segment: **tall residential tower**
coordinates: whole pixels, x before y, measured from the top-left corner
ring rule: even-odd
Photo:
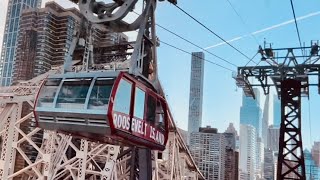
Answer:
[[[9,0],[8,3],[6,19],[4,32],[3,34],[3,38],[1,54],[0,63],[0,86],[8,86],[12,83],[13,66],[15,59],[15,52],[18,39],[18,34],[20,26],[19,24],[22,11],[22,10],[30,8],[40,8],[41,4],[41,0]]]
[[[190,91],[189,102],[189,107],[188,128],[188,132],[190,133],[195,132],[199,132],[199,128],[201,127],[202,117],[202,110],[203,92],[203,88],[204,66],[204,53],[202,52],[193,52],[192,54],[191,69]]]

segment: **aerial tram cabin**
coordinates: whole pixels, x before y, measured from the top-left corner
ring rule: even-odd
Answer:
[[[41,87],[37,96],[34,111],[35,117],[38,127],[48,130],[52,130],[95,141],[120,145],[133,145],[158,150],[164,150],[168,137],[168,108],[165,100],[147,83],[132,76],[125,72],[96,72],[70,73],[51,75],[46,79]]]

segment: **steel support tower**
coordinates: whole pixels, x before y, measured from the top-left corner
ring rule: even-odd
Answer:
[[[243,88],[245,95],[255,98],[253,87],[258,86],[263,88],[264,94],[269,94],[271,86],[274,86],[281,101],[281,118],[278,161],[277,170],[277,180],[292,179],[306,180],[306,176],[301,131],[301,97],[309,97],[309,86],[317,86],[320,94],[320,61],[318,41],[311,41],[311,46],[306,47],[286,48],[273,49],[270,44],[266,48],[266,43],[263,49],[260,45],[258,53],[261,54],[261,61],[255,66],[250,66],[238,67],[238,72],[234,77],[238,86]],[[263,63],[268,65],[258,65]],[[298,56],[295,54],[302,54]]]

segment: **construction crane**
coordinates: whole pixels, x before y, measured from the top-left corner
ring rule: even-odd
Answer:
[[[15,178],[32,180],[39,179],[74,179],[81,180],[88,179],[92,180],[101,179],[115,180],[119,179],[134,180],[204,179],[192,158],[188,149],[176,127],[166,101],[163,90],[157,76],[157,57],[156,48],[159,43],[155,33],[155,16],[156,0],[142,0],[142,13],[132,23],[128,23],[123,20],[135,6],[138,0],[115,0],[109,3],[105,3],[92,0],[71,0],[78,4],[83,18],[78,32],[74,32],[74,36],[63,66],[28,81],[18,83],[14,86],[0,88],[0,101],[4,106],[0,113],[0,136],[2,140],[0,160],[0,179],[11,179]],[[138,30],[136,41],[132,43],[133,51],[129,53],[125,52],[128,58],[112,59],[101,62],[97,62],[93,56],[94,45],[92,41],[91,32],[93,26],[101,26],[116,32],[124,32]],[[73,53],[78,46],[82,46],[84,51],[82,61],[78,62],[72,61]],[[25,131],[20,127],[23,123],[35,120],[38,127]],[[25,144],[31,146],[35,152],[35,158],[31,159],[26,154]],[[39,133],[43,134],[40,146],[34,142],[34,136]],[[35,111],[29,113],[30,108]],[[177,1],[170,0],[171,4]]]
[[[242,87],[245,95],[255,98],[253,87],[262,87],[264,94],[269,94],[272,85],[276,89],[278,96],[281,100],[281,118],[277,174],[277,180],[292,179],[306,180],[306,176],[301,131],[301,97],[309,97],[309,86],[317,86],[320,94],[320,70],[319,41],[311,41],[311,46],[306,47],[284,48],[273,49],[271,44],[265,44],[263,49],[260,45],[258,52],[261,56],[261,62],[267,65],[262,65],[238,67],[238,72],[234,77],[239,87]],[[310,77],[316,77],[318,82],[312,82]],[[309,54],[296,55],[301,52],[309,52]],[[254,83],[253,79],[259,80]]]

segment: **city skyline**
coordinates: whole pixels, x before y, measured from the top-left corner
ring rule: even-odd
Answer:
[[[257,76],[247,79],[253,73],[264,73],[254,68],[276,68],[270,61],[282,59],[282,53],[272,53],[278,48],[297,47],[297,41],[294,29],[289,23],[261,33],[255,33],[251,28],[260,29],[266,26],[290,21],[290,16],[285,13],[278,17],[264,12],[271,9],[287,11],[291,8],[284,2],[255,2],[251,4],[262,6],[262,11],[250,10],[234,0],[220,3],[204,2],[211,8],[201,6],[207,13],[202,12],[197,2],[179,2],[178,8],[184,12],[192,12],[195,17],[212,29],[226,39],[231,39],[232,44],[210,39],[204,32],[194,26],[193,21],[185,21],[172,4],[159,2],[157,8],[157,20],[147,22],[153,25],[142,26],[135,45],[131,42],[129,34],[112,32],[110,38],[107,33],[112,31],[114,24],[105,23],[106,28],[97,27],[86,21],[79,24],[80,14],[72,3],[60,0],[60,5],[44,0],[40,10],[41,0],[9,0],[7,19],[4,25],[0,60],[0,86],[9,86],[12,82],[20,87],[9,88],[3,87],[4,107],[0,106],[0,112],[5,115],[5,134],[0,134],[0,145],[6,149],[0,149],[5,154],[2,168],[6,178],[9,172],[9,166],[16,163],[18,167],[10,170],[17,174],[23,171],[28,176],[32,176],[26,171],[35,171],[38,177],[43,177],[35,170],[42,167],[37,165],[32,169],[18,170],[31,164],[51,162],[68,163],[69,158],[86,158],[91,155],[88,150],[96,148],[90,142],[109,144],[120,148],[109,148],[108,153],[123,157],[124,152],[129,154],[133,165],[129,176],[154,176],[157,172],[151,175],[150,162],[163,173],[181,173],[170,177],[189,176],[185,168],[193,169],[201,176],[200,170],[207,179],[228,180],[238,177],[242,180],[270,180],[280,176],[314,179],[320,177],[320,137],[316,129],[320,124],[317,120],[317,109],[320,105],[320,90],[315,88],[300,88],[300,82],[313,84],[318,82],[319,78],[300,79],[300,74],[292,76],[282,72],[286,65],[277,66],[276,73],[263,80]],[[310,18],[320,20],[320,12],[309,4],[299,7],[301,2],[296,2],[296,9],[303,41],[317,37],[316,31],[306,28]],[[32,96],[39,88],[40,78],[27,82],[21,82],[43,74],[53,67],[61,65],[72,58],[75,65],[82,65],[81,69],[76,67],[64,68],[61,72],[62,78],[55,75],[46,77],[35,101]],[[197,44],[200,43],[209,53],[187,45],[181,41],[163,32],[167,28]],[[70,155],[49,158],[42,152],[44,148],[59,149],[48,154],[62,152]],[[107,141],[101,141],[95,135],[94,123],[108,130],[102,133]],[[231,7],[237,16],[244,15],[243,28],[234,17],[222,10]],[[84,159],[77,176],[82,175],[83,166],[104,171],[104,165],[87,165]],[[320,47],[316,44],[311,46],[310,59],[320,54]],[[141,65],[144,77],[140,79],[132,68]],[[207,17],[225,15],[224,22],[231,22],[226,25],[219,19]],[[72,139],[77,137],[79,133],[84,136],[79,145]],[[302,63],[302,58],[291,57],[289,62]],[[292,68],[293,73],[300,73],[303,65]],[[61,137],[48,136],[47,133],[62,132]],[[281,42],[268,48],[270,41],[275,39]],[[168,15],[176,17],[175,23],[169,23]],[[24,104],[17,101],[28,95],[28,100]],[[58,126],[40,126],[45,121]],[[125,111],[114,115],[122,104]],[[116,75],[100,78],[105,75],[105,70]],[[57,137],[56,146],[47,146],[50,140],[54,142]],[[131,61],[129,68],[118,65],[119,60],[122,65]],[[21,96],[17,91],[22,91],[35,87]],[[282,93],[281,101],[275,92],[275,88]],[[282,87],[270,85],[278,80]],[[294,48],[295,55],[300,56],[299,48]],[[78,36],[77,45],[69,47]],[[119,76],[113,71],[121,71],[124,76]],[[138,147],[124,150],[127,145]],[[58,82],[51,85],[50,78]],[[136,120],[141,120],[144,124],[138,125]],[[155,80],[148,84],[144,79]],[[59,127],[62,118],[64,129]],[[291,1],[291,7],[296,21],[293,5]],[[38,8],[24,9],[31,5]],[[124,50],[120,49],[123,44],[128,48]],[[255,51],[254,46],[260,47],[260,51]],[[299,19],[313,13],[309,18]],[[174,48],[186,54],[177,53]],[[299,140],[294,143],[297,133]],[[123,82],[129,86],[122,88]],[[7,88],[12,94],[8,97]],[[110,48],[107,53],[103,47]],[[117,80],[124,77],[127,81]],[[241,40],[231,38],[239,36]],[[68,142],[65,133],[69,133]],[[156,32],[152,27],[159,27]],[[173,162],[169,167],[167,161]],[[172,170],[164,172],[167,167]],[[3,19],[0,13],[0,24]],[[293,50],[288,48],[289,55]],[[87,81],[86,86],[80,83]],[[77,128],[77,124],[81,124],[81,128]],[[105,111],[108,107],[106,120]],[[76,32],[81,24],[81,30]],[[263,18],[265,22],[258,22]]]
[[[233,122],[237,130],[239,130],[239,108],[241,101],[242,90],[236,90],[234,81],[231,77],[231,73],[208,63],[204,77],[205,84],[204,89],[203,125],[209,125],[224,129],[228,126],[229,122]],[[165,88],[170,107],[179,127],[185,130],[187,129],[188,109],[188,99],[184,98],[189,95],[189,81],[179,81],[178,76],[172,75],[175,67],[179,67],[182,63],[186,65],[180,68],[178,74],[189,74],[190,55],[182,54],[169,47],[163,45],[158,48],[159,60],[159,71],[160,79]],[[241,11],[244,17],[249,17],[248,22],[256,22],[251,26],[256,25],[254,28],[250,28],[251,32],[258,31],[255,35],[259,42],[263,44],[264,38],[274,43],[274,47],[280,47],[295,46],[297,42],[293,37],[295,32],[293,26],[292,15],[289,13],[282,14],[281,18],[269,19],[264,23],[256,24],[257,20],[263,18],[260,16],[269,16],[264,11]],[[309,120],[308,105],[307,100],[303,98],[302,118],[303,116],[303,133],[304,143],[306,147],[311,147],[312,140],[320,140],[320,135],[311,129],[312,137],[309,133],[309,124],[318,124],[314,114],[318,103],[320,99],[315,89],[311,89],[311,96],[310,100],[311,108],[311,114]],[[234,23],[227,26],[216,20],[211,22],[216,25],[218,32],[224,32],[225,39],[231,39],[240,35],[247,34],[248,30],[244,28],[240,21],[234,21],[238,18],[225,2],[211,7],[211,1],[206,8],[212,7],[217,9],[215,13],[221,14],[221,10],[231,12],[224,18],[231,19]],[[297,15],[303,31],[310,32],[303,35],[303,40],[307,45],[311,39],[317,39],[314,35],[312,28],[305,29],[313,20],[320,18],[316,8],[320,2],[313,2],[306,5],[300,6],[301,8]],[[178,19],[184,20],[186,17],[176,13],[176,9],[165,3],[159,3],[158,8],[157,21],[162,25],[170,29],[176,30],[178,34],[185,33],[186,26],[190,24],[185,21],[180,21],[180,25],[176,27],[172,24],[166,22],[166,14],[175,14]],[[243,57],[238,62],[239,55],[224,44],[209,50],[219,55],[228,54],[227,59],[232,59],[238,65],[244,65]],[[243,50],[252,55],[256,53],[257,46],[250,35],[246,35],[239,40],[231,42],[237,46],[249,47]],[[158,35],[160,39],[166,41],[171,38],[177,42],[177,46],[183,47],[191,51],[196,51],[197,49],[189,46],[184,42],[169,35],[160,28],[158,28]],[[218,40],[210,38],[202,38],[208,33],[203,31],[197,39],[189,34],[184,34],[189,38],[198,42],[206,47],[219,43]],[[267,6],[262,2],[255,2],[252,6],[258,6],[268,10],[269,13],[271,7],[275,7],[282,12],[284,8],[288,8],[288,4],[282,2],[279,4],[272,2]],[[3,32],[6,11],[0,13],[0,32]],[[65,0],[55,0],[65,7],[72,7],[77,6],[70,2]],[[182,7],[195,7],[199,8],[201,4],[179,2]],[[6,7],[8,0],[0,1],[1,7]],[[220,63],[219,59],[215,60],[211,55],[206,58]],[[262,13],[258,16],[247,16],[252,13]],[[246,6],[245,4],[241,5],[237,2],[234,3],[236,7]],[[232,30],[234,26],[239,26],[237,33]],[[217,117],[222,120],[214,122],[212,117]],[[224,27],[231,30],[223,31],[220,27]],[[199,12],[195,16],[201,16],[204,11]],[[289,30],[290,34],[285,32],[286,36],[282,36],[283,32]],[[223,99],[232,99],[232,102],[228,101],[223,101]],[[47,0],[43,0],[42,7]],[[297,1],[297,5],[302,4]],[[172,66],[167,66],[170,62]],[[219,83],[219,88],[215,85]],[[274,94],[272,88],[270,92]],[[216,95],[211,95],[214,91]],[[262,94],[261,99],[265,98]]]
[[[227,89],[223,83],[221,88],[226,90],[226,94],[229,94],[230,99],[234,99],[232,104],[227,104],[221,100],[219,96],[215,98],[217,98],[217,102],[222,102],[221,106],[214,106],[218,109],[214,109],[209,111],[207,109],[213,106],[208,106],[208,100],[204,99],[203,120],[203,125],[211,125],[219,128],[220,129],[226,129],[229,122],[233,122],[235,124],[235,128],[239,131],[239,117],[236,106],[240,106],[242,90],[238,89],[236,92],[234,88],[230,88],[230,86],[234,87],[234,83],[233,79],[231,83],[227,83],[229,87]],[[184,122],[187,118],[186,110],[182,111],[186,106],[187,99],[179,98],[183,94],[186,92],[180,91],[181,93],[177,95],[175,91],[171,89],[175,86],[169,81],[163,81],[166,85],[165,89],[169,103],[169,104],[173,111],[174,116],[181,120],[177,120],[177,125],[181,128],[185,130],[187,129],[187,123]],[[312,98],[310,99],[311,111],[310,119],[308,112],[308,104],[306,99],[303,99],[302,115],[303,123],[302,128],[305,129],[309,129],[310,123],[315,125],[317,121],[316,121],[314,117],[315,109],[316,105],[312,105],[320,98],[311,94]],[[309,131],[303,130],[303,136],[305,147],[311,147],[313,141],[319,140],[320,138],[313,130],[312,132],[312,125],[310,131],[313,135],[311,137]],[[307,8],[299,14],[304,17],[298,22],[303,24],[307,23],[313,19],[318,18],[318,13],[306,13],[313,10],[308,7],[309,11]],[[3,34],[4,22],[6,11],[2,11],[0,14],[0,42]],[[68,1],[64,0],[55,0],[65,7],[74,7],[77,6]],[[231,75],[227,75],[227,73],[221,69],[217,68],[217,72],[223,72],[223,77],[226,78],[226,77],[230,78],[229,80],[224,82],[229,82]],[[209,93],[208,88],[209,84],[205,83],[204,90],[204,94],[205,98]],[[167,5],[159,3],[161,9],[159,14],[160,22],[163,15],[161,15],[161,10],[163,10],[163,7],[167,7]],[[160,60],[159,69],[160,67],[160,79],[167,79],[162,77],[161,68],[165,63],[161,62],[163,60]],[[216,117],[220,117],[226,120],[213,123],[212,120]],[[230,113],[223,113],[226,111],[220,108],[227,106],[232,109]],[[261,32],[261,34],[271,31],[270,33],[275,33],[273,31],[277,31],[278,25],[274,29]],[[291,21],[287,23],[281,25],[281,28],[289,29],[286,27],[290,25]],[[7,0],[5,0],[0,2],[0,5],[7,6]],[[214,66],[210,65],[205,68],[208,69],[216,69]],[[250,36],[246,36],[240,41],[245,41],[245,39],[250,39]],[[208,81],[207,75],[208,73],[207,71],[205,74],[205,82]],[[218,50],[225,46],[221,44],[221,47],[217,47],[213,48]],[[42,5],[43,7],[46,1],[47,3],[50,0],[43,0]],[[158,50],[161,51],[158,56],[162,56],[162,47]],[[160,28],[159,30],[160,38],[163,33]],[[227,117],[222,117],[221,115],[222,113],[229,116]],[[185,87],[184,83],[178,90]],[[273,118],[270,118],[271,124],[273,124]],[[177,97],[181,100],[176,101]],[[175,77],[171,80],[174,82]],[[286,19],[290,19],[289,15]],[[212,113],[217,114],[212,116]],[[263,109],[262,105],[259,106]],[[172,49],[168,51],[172,52]],[[211,57],[207,58],[211,60]],[[235,91],[233,92],[230,94],[231,91]],[[273,24],[271,22],[270,26]],[[269,100],[272,102],[272,99]],[[270,111],[272,111],[272,107]],[[308,14],[305,16],[303,15]]]

